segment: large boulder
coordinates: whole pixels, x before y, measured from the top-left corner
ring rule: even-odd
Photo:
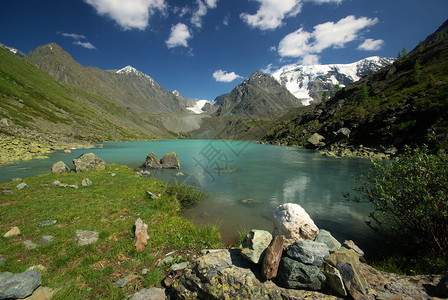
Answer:
[[[162,168],[162,164],[160,163],[160,159],[152,152],[148,154],[145,161],[140,167],[141,168],[142,168],[149,169],[147,168],[156,169],[160,169]]]
[[[329,257],[330,253],[328,248],[326,244],[320,243],[314,241],[308,240],[302,241],[297,241],[293,244],[289,246],[287,250],[287,254],[289,257],[294,259],[305,264],[320,266],[324,263],[324,258]]]
[[[260,265],[263,261],[265,252],[272,240],[272,236],[269,232],[262,230],[258,230],[254,229],[249,232],[243,241],[242,244],[241,254],[247,259],[252,262]]]
[[[13,274],[0,279],[0,299],[10,299],[25,298],[31,295],[35,289],[39,287],[41,283],[41,277],[40,273],[34,270],[29,270],[22,273],[17,274]]]
[[[105,161],[103,160],[93,153],[86,153],[88,154],[83,154],[77,158],[73,160],[73,162],[75,166],[75,171],[78,172],[88,172],[94,170],[98,170],[105,169],[106,165]]]
[[[324,274],[320,270],[317,266],[309,265],[302,263],[287,257],[283,257],[281,260],[277,278],[283,286],[287,288],[298,289],[307,289],[316,291],[321,290],[325,282],[326,278]]]
[[[330,252],[334,252],[341,248],[341,244],[338,240],[333,237],[329,231],[320,229],[319,234],[318,234],[314,241],[317,242],[326,244],[329,249]]]
[[[69,172],[70,170],[63,161],[59,161],[52,165],[51,169],[52,173],[58,173]]]
[[[176,153],[172,152],[163,156],[160,162],[162,164],[162,168],[169,169],[180,169],[180,162]]]
[[[325,139],[326,138],[317,133],[315,133],[308,139],[308,143],[306,145],[307,148],[315,149],[326,145],[324,141]]]
[[[274,219],[274,235],[285,235],[286,239],[291,239],[293,242],[307,239],[314,240],[319,232],[318,228],[308,214],[300,205],[291,203],[288,203],[278,206],[273,215]]]

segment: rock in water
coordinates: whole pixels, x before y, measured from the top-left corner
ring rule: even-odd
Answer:
[[[316,148],[325,146],[325,143],[323,142],[325,139],[325,138],[317,133],[314,133],[308,140],[307,148],[316,149]]]
[[[176,153],[172,152],[171,152],[162,157],[162,158],[160,161],[162,165],[162,168],[171,169],[180,169],[180,162]]]
[[[287,257],[283,257],[281,260],[277,277],[282,284],[287,288],[298,289],[307,289],[316,291],[321,290],[326,279],[325,275],[320,271],[318,267],[304,264]]]
[[[105,169],[106,164],[105,161],[100,158],[93,153],[86,153],[88,154],[83,154],[77,158],[73,160],[73,162],[75,166],[75,171],[78,172],[86,172],[94,170],[98,170]]]
[[[262,274],[265,280],[270,280],[277,276],[278,269],[282,255],[283,251],[283,246],[285,241],[285,237],[283,235],[279,235],[274,238],[268,248],[267,248],[262,267]]]
[[[79,246],[85,245],[97,242],[99,237],[98,236],[98,232],[94,231],[77,230],[75,234],[75,236],[76,244]]]
[[[274,212],[274,235],[285,235],[286,239],[291,239],[294,241],[298,241],[307,239],[314,240],[317,235],[319,231],[318,227],[314,223],[313,221],[303,208],[299,204],[287,203],[277,207],[277,208]]]
[[[138,218],[135,223],[135,243],[136,251],[139,252],[143,252],[145,249],[147,244],[147,240],[149,237],[147,233],[148,225],[144,223],[143,222],[140,218]]]
[[[148,154],[145,161],[140,167],[140,168],[144,168],[148,169],[149,168],[156,169],[160,169],[162,168],[162,164],[160,163],[160,159],[152,152]]]
[[[264,255],[265,251],[268,247],[272,239],[272,235],[268,232],[263,230],[259,230],[253,229],[247,235],[242,244],[243,249],[241,251],[242,256],[254,263],[258,264],[263,262]]]
[[[52,165],[51,169],[52,173],[58,173],[69,172],[70,170],[63,161],[58,161],[58,162]]]
[[[317,266],[321,266],[324,262],[324,258],[329,257],[330,254],[327,245],[313,241],[309,240],[305,240],[303,241],[297,241],[293,244],[288,247],[287,252],[288,256],[298,261],[303,263]]]
[[[27,297],[32,294],[35,289],[41,284],[41,277],[40,273],[34,270],[30,270],[25,272],[17,274],[13,274],[6,277],[0,280],[0,299],[10,299],[23,298]]]

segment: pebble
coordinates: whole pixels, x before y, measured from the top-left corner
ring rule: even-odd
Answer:
[[[58,186],[62,183],[58,180],[54,181],[52,183],[53,186]]]
[[[10,190],[2,190],[2,195],[8,196],[6,195],[11,195],[14,193]]]
[[[42,236],[39,242],[42,244],[48,244],[53,242],[54,241],[54,237],[50,235],[44,235],[46,236]]]
[[[57,220],[44,220],[46,221],[42,221],[37,224],[38,226],[42,227],[49,226],[53,225],[57,223]]]
[[[142,275],[146,275],[149,271],[149,269],[148,268],[144,268],[141,272]]]
[[[8,232],[3,235],[3,237],[7,238],[8,237],[13,237],[21,234],[19,229],[18,227],[14,227],[12,228],[8,231]]]
[[[29,186],[25,183],[23,182],[19,184],[15,187],[20,190],[21,190],[28,187]]]
[[[23,243],[26,249],[35,249],[38,245],[33,242],[30,240],[25,240]]]

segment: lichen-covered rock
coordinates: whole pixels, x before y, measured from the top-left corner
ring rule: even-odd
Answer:
[[[301,206],[297,204],[291,203],[287,203],[277,207],[273,214],[274,220],[274,235],[285,235],[286,238],[295,241],[306,240],[304,239],[314,240],[317,235],[319,230],[311,218]]]
[[[169,169],[180,169],[180,162],[176,153],[172,152],[163,156],[160,162],[162,164],[162,168]]]
[[[59,161],[52,165],[51,169],[52,173],[58,173],[69,172],[70,170],[66,164],[63,161]]]
[[[305,264],[320,266],[324,263],[324,258],[329,257],[330,253],[328,248],[326,244],[320,243],[314,241],[308,240],[302,241],[297,241],[293,244],[289,246],[287,250],[287,254],[289,257],[294,259]]]
[[[252,262],[260,265],[263,261],[265,251],[268,247],[272,239],[272,234],[264,230],[260,230],[252,229],[247,235],[243,241],[242,246],[241,252],[242,256]]]
[[[339,295],[340,295],[346,298],[347,294],[343,280],[343,279],[338,269],[326,263],[325,262],[321,269],[322,271],[326,277],[326,285],[334,291]]]
[[[32,294],[35,289],[41,284],[41,277],[40,273],[34,270],[30,270],[22,273],[17,274],[13,274],[3,278],[0,281],[0,299],[10,299],[23,298],[27,297]]]
[[[78,172],[88,172],[94,170],[98,170],[105,169],[106,165],[105,161],[103,160],[93,153],[86,153],[88,154],[83,154],[77,158],[73,160],[73,162],[75,166],[75,171]]]
[[[145,161],[140,167],[141,168],[142,168],[149,169],[147,168],[156,169],[160,169],[162,168],[162,164],[160,163],[160,159],[152,152],[148,154]]]
[[[308,289],[316,291],[321,290],[325,282],[326,278],[325,276],[318,267],[311,265],[307,265],[284,256],[281,260],[280,264],[277,278],[283,286],[287,288],[298,289]]]
[[[75,234],[75,240],[77,245],[80,246],[81,246],[97,242],[99,238],[98,233],[99,232],[93,231],[77,230]]]

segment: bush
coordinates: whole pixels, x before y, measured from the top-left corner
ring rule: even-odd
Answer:
[[[167,193],[175,196],[183,208],[186,208],[191,207],[197,204],[198,202],[202,200],[205,195],[204,191],[198,190],[195,186],[185,185],[176,185],[172,186],[168,186],[167,189]]]
[[[372,203],[374,211],[368,216],[372,219],[368,223],[371,227],[392,238],[401,245],[401,249],[428,253],[430,252],[445,255],[448,249],[448,161],[445,149],[440,150],[434,154],[429,153],[428,149],[425,145],[422,149],[412,149],[407,148],[404,154],[398,156],[395,160],[388,163],[373,160],[371,170],[357,178],[358,185],[355,189],[359,194],[361,198],[366,199]],[[348,193],[345,197],[355,200],[360,201],[359,197],[352,198]]]

